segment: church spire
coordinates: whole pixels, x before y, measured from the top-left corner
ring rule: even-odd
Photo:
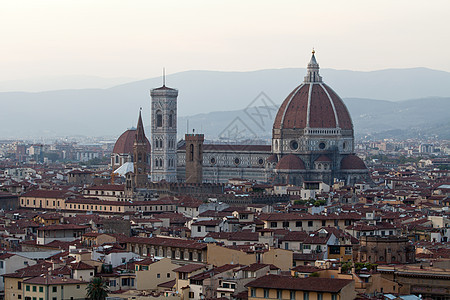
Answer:
[[[141,113],[142,107],[139,112],[139,116],[137,126],[133,148],[133,152],[134,182],[134,188],[145,188],[147,184],[148,178],[148,163],[149,161],[147,145],[147,139],[145,135],[142,119]]]
[[[304,78],[304,82],[307,83],[318,83],[322,82],[322,78],[319,74],[319,65],[316,60],[315,55],[315,51],[313,48],[312,52],[312,56],[309,63],[308,62],[307,70],[307,74]]]
[[[135,139],[135,143],[144,143],[146,142],[146,138],[144,130],[143,122],[142,121],[141,113],[142,107],[139,112],[139,116],[137,126]]]

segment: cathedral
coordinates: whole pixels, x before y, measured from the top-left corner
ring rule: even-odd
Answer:
[[[159,181],[197,183],[205,182],[214,183],[224,183],[233,178],[240,178],[262,183],[275,183],[300,185],[305,181],[322,181],[330,185],[336,180],[344,180],[348,185],[360,181],[370,181],[369,173],[363,161],[354,154],[354,132],[351,117],[342,99],[327,85],[323,82],[319,72],[319,67],[313,51],[303,82],[292,90],[282,103],[277,113],[273,124],[271,145],[254,145],[212,144],[204,143],[204,136],[200,134],[186,134],[185,139],[177,143],[177,90],[164,86],[151,90],[151,146],[139,136],[140,149],[147,149],[148,165],[150,180],[155,182]],[[131,150],[138,136],[137,131],[132,134],[129,129],[118,140],[111,156],[111,164],[114,170],[126,163],[134,163],[138,160]],[[142,174],[138,182],[142,183]],[[135,139],[130,138],[134,133]]]

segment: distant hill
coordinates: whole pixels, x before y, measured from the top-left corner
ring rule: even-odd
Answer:
[[[80,135],[93,136],[118,136],[127,128],[135,125],[137,118],[139,107],[143,108],[144,123],[148,125],[150,121],[150,102],[149,89],[161,86],[161,78],[152,78],[116,86],[106,89],[78,89],[51,91],[34,93],[18,92],[8,92],[0,93],[0,138],[27,138]],[[324,80],[342,97],[381,99],[401,102],[377,102],[377,100],[347,99],[357,130],[363,133],[396,129],[406,124],[436,124],[436,114],[443,114],[443,107],[449,103],[449,98],[436,98],[450,96],[450,73],[422,68],[413,69],[397,69],[368,72],[342,71],[327,69],[320,70]],[[169,75],[166,80],[168,86],[179,89],[178,108],[180,133],[184,132],[183,127],[187,120],[181,116],[192,116],[204,113],[221,112],[212,114],[213,119],[206,115],[200,117],[205,121],[195,128],[206,130],[210,127],[219,128],[220,119],[226,124],[226,114],[221,111],[235,111],[243,109],[248,105],[263,91],[276,106],[280,104],[291,90],[303,81],[305,69],[278,69],[245,72],[188,71]],[[413,98],[427,98],[415,100],[413,107],[403,107],[402,100]],[[390,120],[377,122],[379,117],[385,115]],[[423,101],[436,101],[440,107],[432,107],[431,103]],[[400,112],[402,119],[395,115],[393,111]],[[373,101],[370,107],[362,101]],[[192,121],[191,129],[195,124],[194,117],[189,117]],[[391,104],[391,110],[381,110]]]
[[[130,78],[106,78],[95,76],[71,75],[65,76],[51,76],[36,78],[31,78],[12,80],[6,80],[0,81],[0,92],[12,92],[16,91],[27,92],[36,92],[52,90],[77,89],[104,88],[108,88],[135,80]]]
[[[423,136],[436,136],[443,139],[450,139],[450,120],[449,116],[450,106],[450,98],[425,98],[395,102],[378,100],[350,98],[344,100],[351,114],[357,136],[364,136],[369,135],[380,138],[387,137],[401,137],[405,138]],[[243,124],[237,125],[248,133],[247,138],[258,138],[267,140],[271,138],[274,115],[260,128],[243,110],[236,111],[214,112],[206,114],[200,114],[179,118],[179,132],[186,133],[188,122],[190,130],[195,129],[204,133],[212,139],[217,139],[226,129],[231,127],[236,118]]]
[[[168,86],[179,89],[179,102],[178,111],[180,116],[234,109],[243,109],[250,103],[262,92],[268,95],[274,103],[280,104],[291,91],[303,81],[306,70],[302,68],[293,69],[274,69],[249,72],[186,71],[168,76],[167,80]],[[411,69],[391,69],[368,72],[326,69],[320,69],[325,82],[329,85],[343,98],[364,98],[397,101],[430,97],[450,97],[450,73],[423,68],[415,68]],[[111,89],[122,94],[132,92],[134,97],[147,101],[149,88],[161,86],[161,78],[153,78],[146,80],[138,81],[118,86]]]
[[[436,131],[433,133],[428,131],[434,128],[435,129],[450,122],[450,98],[426,98],[395,102],[370,100],[368,99],[356,99],[352,98],[344,100],[349,109],[352,116],[356,131],[359,135],[370,134],[380,134],[378,133],[394,130],[401,130],[421,132],[428,135],[439,134],[441,138],[450,137],[450,132],[442,132]]]

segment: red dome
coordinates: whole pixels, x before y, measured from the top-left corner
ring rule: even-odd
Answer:
[[[341,161],[341,169],[344,170],[366,170],[367,168],[364,162],[358,156],[354,155],[346,155]]]
[[[290,154],[281,158],[279,162],[277,164],[275,168],[275,169],[282,170],[304,170],[306,169],[304,164],[302,160],[297,156],[292,154]]]
[[[350,115],[345,105],[338,95],[328,86],[322,83],[318,84],[308,83],[304,83],[296,88],[284,101],[279,109],[274,122],[274,129],[290,128],[288,129],[298,128],[302,129],[307,127],[314,128],[339,128],[349,130],[353,128]]]
[[[321,128],[339,128],[352,131],[353,127],[350,115],[345,105],[339,96],[328,86],[322,82],[322,78],[319,74],[319,66],[316,60],[313,52],[312,58],[308,66],[308,72],[303,83],[292,91],[284,101],[279,109],[274,122],[273,129],[285,129]]]
[[[125,131],[117,140],[113,149],[113,153],[118,154],[134,153],[133,152],[133,146],[135,138],[136,133],[136,129],[130,129],[126,131]],[[151,151],[151,147],[149,142],[147,138],[146,140],[148,153],[152,152]]]

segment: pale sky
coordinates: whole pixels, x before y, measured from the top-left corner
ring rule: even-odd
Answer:
[[[207,0],[203,1],[99,0],[79,0],[29,1],[13,0],[0,3],[0,81],[43,76],[82,75],[117,77],[148,78],[160,75],[163,66],[169,74],[187,70],[210,70],[243,71],[273,68],[306,67],[313,46],[321,67],[328,68],[369,71],[390,68],[424,67],[446,71],[450,71],[450,0],[368,0],[340,1],[335,0],[293,1],[229,1]]]

